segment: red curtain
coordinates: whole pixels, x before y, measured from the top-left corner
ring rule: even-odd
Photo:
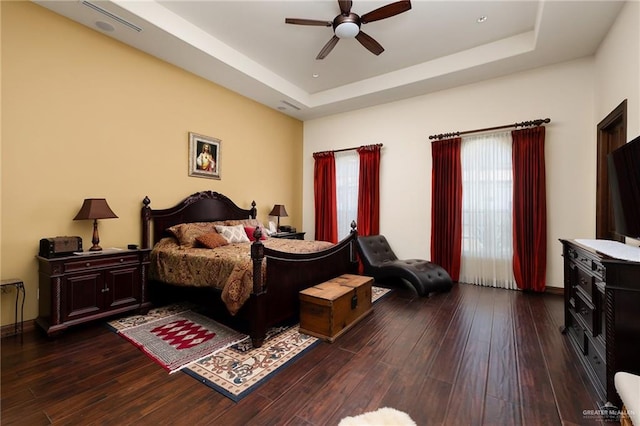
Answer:
[[[321,241],[338,242],[337,227],[336,177],[335,160],[334,152],[322,152],[313,154],[315,162],[314,169],[315,222],[315,239]]]
[[[361,146],[357,150],[359,157],[359,176],[358,199],[357,226],[358,234],[365,236],[379,234],[379,216],[380,204],[379,195],[380,145]]]
[[[525,290],[544,291],[546,286],[546,200],[544,151],[545,131],[544,125],[532,128],[512,131],[513,147],[513,176],[514,180],[513,213],[513,223],[514,253],[513,266],[515,278],[519,288]]]
[[[462,229],[462,173],[460,156],[461,144],[461,138],[455,138],[432,143],[432,209],[431,232],[431,261],[443,267],[449,274],[454,281],[458,281],[460,272]]]

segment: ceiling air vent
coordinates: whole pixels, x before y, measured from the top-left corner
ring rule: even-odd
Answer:
[[[85,1],[81,1],[82,5],[86,6],[92,9],[97,12],[102,14],[115,21],[140,33],[144,29],[128,21],[123,18],[112,13],[88,1],[84,0]]]
[[[301,108],[287,101],[283,100],[281,102],[286,105],[296,110],[301,110]]]

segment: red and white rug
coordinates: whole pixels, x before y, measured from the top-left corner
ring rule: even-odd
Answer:
[[[189,310],[181,310],[180,306],[174,305],[153,310],[147,315],[136,316],[110,322],[111,328],[135,345],[152,359],[171,373],[179,370],[190,364],[248,338],[245,334],[239,333],[202,315]]]

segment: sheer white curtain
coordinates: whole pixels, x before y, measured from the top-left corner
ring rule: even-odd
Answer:
[[[359,156],[356,150],[349,150],[335,153],[336,175],[336,191],[337,213],[338,239],[340,240],[348,236],[351,230],[351,222],[357,220],[358,196],[359,174]]]
[[[461,158],[463,187],[462,208],[462,249],[460,281],[474,284],[512,289],[517,288],[513,272],[513,236],[512,219],[513,203],[512,140],[510,131],[490,134],[462,137]]]

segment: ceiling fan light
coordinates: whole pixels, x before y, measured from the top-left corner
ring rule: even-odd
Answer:
[[[340,24],[335,28],[335,35],[340,38],[353,38],[357,36],[360,30],[359,26],[355,23],[351,22],[344,22]]]

